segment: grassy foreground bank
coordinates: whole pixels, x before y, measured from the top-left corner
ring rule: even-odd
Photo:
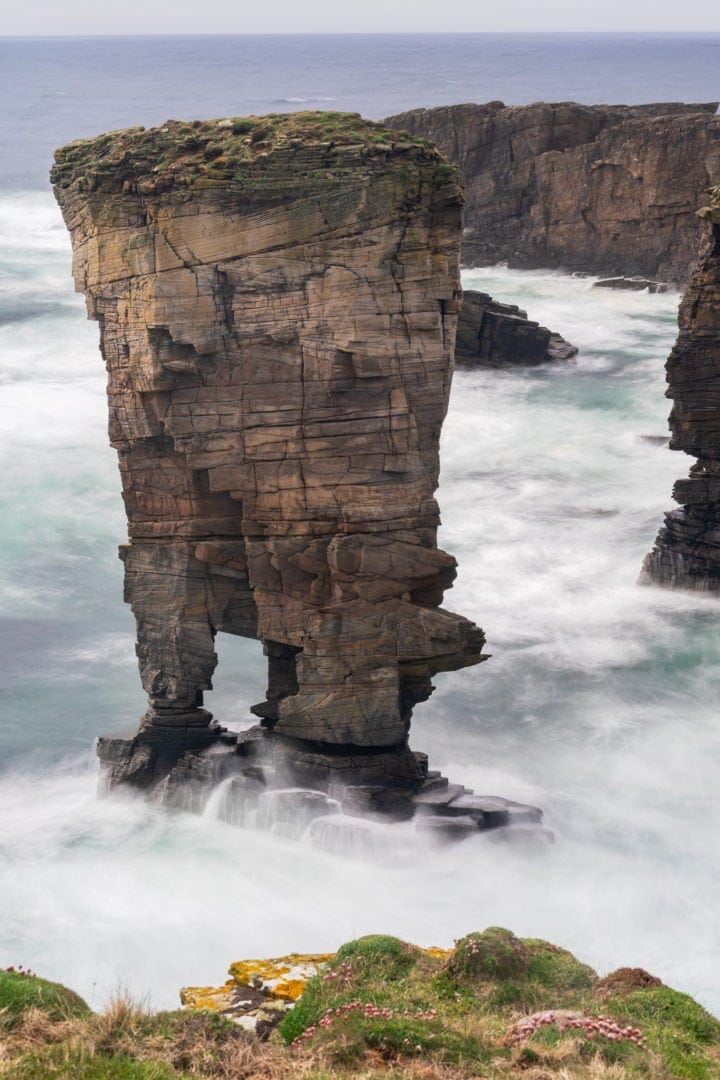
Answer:
[[[72,991],[26,972],[0,970],[0,1077],[26,1080],[65,1077],[75,1080],[181,1080],[192,1077],[276,1080],[378,1077],[456,1080],[467,1077],[584,1080],[621,1080],[642,1076],[656,1080],[717,1080],[720,1076],[720,1023],[688,996],[668,988],[641,969],[621,969],[602,979],[566,951],[544,941],[517,938],[507,930],[492,928],[463,937],[449,953],[422,950],[392,937],[375,935],[344,944],[322,972],[309,980],[300,998],[268,1038],[261,1039],[220,1014],[200,1009],[152,1013],[121,999],[97,1015]]]

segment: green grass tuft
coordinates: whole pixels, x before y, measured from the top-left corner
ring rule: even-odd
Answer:
[[[73,991],[57,983],[35,976],[0,970],[0,1026],[7,1028],[13,1027],[26,1011],[31,1008],[39,1009],[52,1019],[61,1020],[91,1015],[91,1010],[84,1000]]]
[[[458,941],[454,952],[449,962],[448,969],[452,976],[459,980],[469,980],[495,981],[523,978],[527,973],[530,963],[529,951],[522,941],[511,932],[503,928],[491,927],[482,932],[471,933]]]

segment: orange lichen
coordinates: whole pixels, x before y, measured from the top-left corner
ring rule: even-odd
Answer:
[[[232,992],[239,987],[248,986],[265,993],[269,999],[294,1002],[301,997],[309,980],[335,959],[335,953],[311,954],[292,953],[281,957],[243,960],[233,963],[229,969],[230,978],[222,987],[184,987],[179,994],[183,1005],[190,1008],[224,1011],[233,1005]],[[452,951],[435,946],[422,950],[433,959],[446,961]]]
[[[229,972],[236,985],[247,985],[263,991],[271,998],[295,1001],[303,992],[308,980],[319,972],[328,963],[334,959],[334,954],[305,954],[293,953],[282,957],[257,960],[238,961],[230,966]]]
[[[186,1007],[196,1009],[203,1009],[221,1012],[231,1007],[233,1003],[233,993],[237,985],[231,978],[222,987],[185,987],[180,990],[180,1001]]]
[[[444,961],[448,959],[452,952],[452,950],[434,946],[423,949],[426,954],[434,959],[436,959]]]

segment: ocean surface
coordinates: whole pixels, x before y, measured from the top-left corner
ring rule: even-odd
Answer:
[[[459,578],[446,603],[484,626],[493,660],[479,668],[438,677],[434,698],[417,709],[411,742],[454,778],[477,790],[541,804],[558,842],[542,856],[482,841],[427,853],[404,829],[379,830],[371,849],[339,848],[320,832],[297,842],[260,827],[235,829],[208,815],[164,814],[131,797],[97,798],[93,740],[98,734],[133,728],[144,707],[116,548],[126,534],[115,456],[106,445],[106,409],[97,324],[86,322],[83,300],[72,292],[69,242],[46,180],[54,145],[113,127],[177,118],[301,108],[350,108],[375,118],[407,107],[473,100],[698,101],[717,95],[720,36],[451,36],[0,40],[0,93],[4,153],[0,162],[0,808],[0,966],[23,963],[100,1003],[121,986],[161,1007],[175,1005],[180,985],[222,982],[227,964],[240,957],[329,948],[366,931],[394,932],[423,944],[447,945],[469,930],[496,924],[565,945],[600,971],[637,964],[720,1012],[716,792],[720,752],[720,624],[716,599],[637,586],[638,572],[688,460],[657,441],[666,433],[663,363],[675,335],[678,296],[593,290],[593,278],[492,268],[465,272],[465,282],[522,307],[580,347],[578,364],[533,370],[457,372],[443,437],[440,544],[460,560]],[[244,725],[265,684],[260,643],[220,637],[220,663],[208,705],[225,724]]]

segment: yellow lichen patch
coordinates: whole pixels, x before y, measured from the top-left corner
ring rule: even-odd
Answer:
[[[303,993],[307,984],[307,979],[289,978],[278,983],[268,991],[270,997],[283,1000],[296,1001]]]
[[[231,1007],[233,1003],[233,993],[237,984],[232,980],[228,980],[222,987],[185,987],[180,990],[180,1001],[185,1007],[197,1009],[205,1009],[213,1011],[223,1011]]]
[[[302,954],[294,953],[283,957],[258,960],[249,960],[239,961],[230,965],[229,972],[236,985],[247,985],[263,991],[271,998],[294,1001],[301,996],[309,979],[317,974],[333,959],[335,954]]]
[[[423,950],[425,953],[435,959],[446,961],[449,958],[453,950],[432,946],[434,947],[429,947]]]

